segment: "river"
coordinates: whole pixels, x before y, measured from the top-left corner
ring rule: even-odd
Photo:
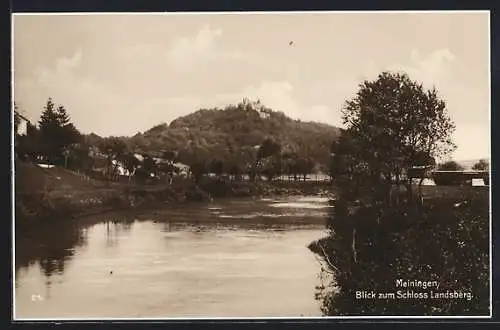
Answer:
[[[231,199],[202,203],[196,203],[145,211],[112,213],[49,225],[31,234],[25,233],[16,237],[15,270],[15,319],[144,318],[229,317],[284,317],[321,316],[318,302],[314,299],[315,287],[320,284],[319,275],[320,265],[306,245],[325,235],[325,222],[329,205],[324,198],[299,196],[277,199]]]

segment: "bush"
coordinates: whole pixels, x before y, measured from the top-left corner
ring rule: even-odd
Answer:
[[[416,213],[407,204],[388,211],[377,207],[360,207],[354,210],[341,203],[337,203],[329,220],[330,235],[326,238],[311,244],[310,249],[330,262],[329,270],[333,272],[334,279],[328,287],[320,288],[319,297],[322,301],[322,311],[328,315],[486,315],[489,311],[489,204],[485,194],[479,194],[456,207],[451,200],[432,200]],[[430,293],[430,289],[414,288],[395,288],[395,279],[428,281],[437,280],[440,286],[437,291],[453,290],[472,293],[473,299],[469,301],[464,299],[355,299],[356,291],[395,292],[399,290]],[[353,249],[353,228],[355,231],[355,249]],[[335,289],[325,294],[326,289]]]
[[[47,193],[41,192],[35,193],[23,193],[25,194],[18,193],[15,197],[15,207],[16,225],[22,226],[28,224],[40,222],[53,221],[62,218],[72,218],[78,211],[78,207],[72,204],[71,201],[65,198],[52,198]]]

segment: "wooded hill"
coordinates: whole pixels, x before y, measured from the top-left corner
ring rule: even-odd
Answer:
[[[122,137],[126,141],[130,150],[159,156],[167,150],[177,152],[179,161],[190,163],[189,159],[194,157],[206,161],[211,161],[215,159],[225,162],[249,163],[254,160],[259,146],[267,139],[277,143],[281,148],[281,154],[292,154],[304,159],[310,159],[318,165],[318,169],[326,172],[328,167],[330,146],[332,142],[337,139],[340,133],[339,128],[325,124],[313,122],[304,122],[287,117],[284,113],[272,110],[264,106],[259,102],[252,102],[245,100],[236,105],[231,105],[223,108],[202,109],[188,115],[177,118],[168,125],[164,123],[156,126],[143,133],[128,138]],[[86,139],[93,141],[89,144],[98,145],[99,136],[93,134]]]

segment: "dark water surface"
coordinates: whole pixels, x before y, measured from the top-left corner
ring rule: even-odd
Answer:
[[[218,317],[312,316],[320,316],[319,305],[314,298],[315,286],[320,284],[318,279],[319,265],[307,245],[325,234],[324,226],[328,205],[327,200],[317,197],[290,197],[286,199],[243,199],[218,201],[206,204],[191,204],[144,212],[107,214],[45,227],[30,234],[24,233],[16,237],[15,318],[109,318]]]

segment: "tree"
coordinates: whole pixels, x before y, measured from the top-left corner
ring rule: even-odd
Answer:
[[[110,160],[114,160],[121,156],[125,154],[127,150],[128,149],[126,144],[122,139],[115,137],[108,137],[110,138],[103,139],[98,147],[101,152],[107,156]]]
[[[234,179],[234,180],[238,181],[241,179],[241,175],[243,172],[242,164],[241,166],[239,163],[234,162],[233,161],[229,167],[229,173]]]
[[[473,170],[482,171],[489,171],[489,164],[487,160],[485,159],[481,159],[476,163],[474,164],[472,168]]]
[[[207,166],[206,162],[200,159],[194,159],[189,165],[190,171],[193,177],[196,184],[198,184],[201,179],[207,172]]]
[[[434,157],[433,157],[428,153],[424,151],[418,151],[413,157],[410,161],[411,165],[414,166],[430,166],[432,167],[436,165],[436,161]]]
[[[257,161],[247,163],[245,166],[245,173],[249,176],[249,180],[253,182],[257,180],[260,180],[260,176],[262,171],[262,162],[257,160]]]
[[[171,163],[175,162],[177,155],[177,153],[172,150],[165,150],[162,154],[162,158],[168,162]]]
[[[363,288],[383,292],[394,290],[394,278],[403,274],[408,278],[422,277],[431,278],[436,275],[431,271],[422,271],[421,276],[412,276],[415,265],[413,257],[420,258],[421,245],[407,246],[408,235],[416,222],[414,216],[421,220],[414,212],[422,210],[413,206],[411,192],[411,182],[405,174],[409,168],[419,165],[426,166],[451,152],[455,147],[451,139],[454,125],[447,113],[446,107],[435,89],[425,90],[421,84],[413,81],[405,74],[382,72],[375,81],[363,81],[354,97],[346,102],[342,110],[342,117],[346,128],[330,147],[331,158],[330,171],[336,187],[336,201],[327,225],[331,233],[325,240],[316,241],[310,248],[322,258],[326,271],[335,274],[336,291],[322,296],[325,314],[334,315],[355,314],[359,315],[405,313],[411,303],[377,299],[362,301],[355,299],[356,291]],[[391,192],[395,185],[405,184],[408,192],[408,203],[391,204]],[[435,252],[425,250],[425,255],[418,261],[434,261]],[[425,301],[414,310],[425,309]],[[428,233],[428,227],[421,226],[422,232]]]
[[[281,151],[281,145],[277,142],[269,138],[266,138],[259,147],[258,150],[257,155],[257,159],[260,159],[279,154]]]
[[[66,110],[63,106],[56,107],[51,98],[49,98],[40,119],[39,124],[41,146],[43,146],[42,153],[52,162],[59,162],[63,159],[65,150],[72,144],[80,142],[82,138],[75,126],[70,122],[70,118]]]
[[[296,172],[302,175],[303,176],[303,180],[306,181],[307,177],[307,175],[312,173],[313,172],[316,165],[315,161],[311,158],[309,157],[307,158],[301,158],[297,160],[296,165],[295,163]]]
[[[149,175],[154,174],[152,175],[156,175],[158,169],[157,164],[154,158],[149,155],[145,154],[147,155],[143,155],[144,158],[142,163],[142,167]]]
[[[298,175],[302,174],[301,170],[301,165],[305,165],[301,163],[301,157],[296,152],[290,151],[288,152],[284,152],[282,156],[283,166],[283,172],[287,174],[289,177],[293,175],[294,181],[298,181]]]
[[[220,177],[222,174],[224,170],[224,165],[222,161],[218,159],[214,159],[209,165],[209,169],[208,169],[210,173],[214,173],[217,177]]]
[[[154,158],[147,154],[142,154],[143,158],[142,163],[136,170],[135,175],[140,178],[144,180],[150,180],[153,175],[155,178],[158,170],[158,165],[155,160]]]
[[[67,166],[75,170],[91,170],[94,163],[92,157],[90,157],[90,146],[84,142],[79,143],[74,143],[67,147],[67,157],[68,155],[67,162],[68,162]]]
[[[274,155],[272,156],[266,157],[266,158],[262,160],[262,174],[266,177],[268,181],[272,181],[275,177],[281,175],[282,171],[282,163],[280,155]]]
[[[98,146],[99,150],[106,156],[107,164],[107,172],[110,179],[115,173],[118,166],[118,162],[117,161],[125,155],[128,149],[126,143],[122,139],[115,137],[111,137],[101,140]]]
[[[371,185],[377,185],[371,182],[372,178],[377,177],[369,170],[367,161],[359,158],[358,156],[362,151],[360,145],[353,136],[353,132],[348,130],[343,132],[339,139],[333,142],[330,149],[331,156],[330,173],[336,186],[340,188],[342,195],[342,199],[346,201],[354,201],[358,200],[362,197],[367,198],[366,193],[371,191]]]
[[[463,169],[465,168],[455,161],[450,160],[438,166],[438,170],[443,171],[460,171],[465,170]]]
[[[140,160],[136,158],[134,154],[131,152],[125,152],[120,158],[121,162],[123,163],[126,170],[128,171],[129,175],[129,182],[134,174],[141,164]]]
[[[346,102],[342,112],[342,119],[347,128],[347,132],[357,146],[356,160],[366,165],[366,172],[367,180],[379,186],[383,184],[387,186],[400,183],[405,171],[413,165],[416,158],[440,158],[447,155],[457,147],[450,138],[456,127],[448,115],[445,102],[439,98],[437,89],[425,90],[422,84],[412,81],[407,74],[382,72],[375,81],[365,81],[361,84],[356,96]],[[407,180],[408,193],[411,193],[411,181]]]
[[[164,174],[168,183],[171,184],[173,179],[173,172],[174,174],[176,167],[175,169],[174,163],[178,156],[176,152],[172,150],[163,150],[162,154],[161,152],[161,157],[162,161],[157,164],[157,166],[158,172]]]

